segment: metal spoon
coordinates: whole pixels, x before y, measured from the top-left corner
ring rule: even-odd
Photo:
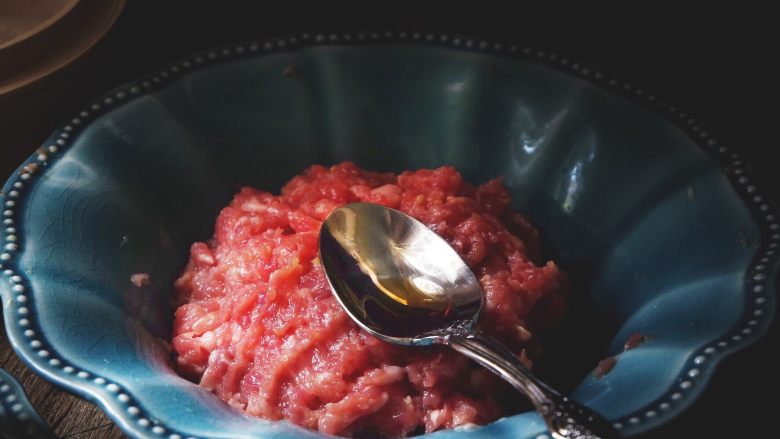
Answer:
[[[320,232],[320,257],[324,271],[336,298],[355,322],[374,336],[391,343],[414,346],[437,344],[446,345],[472,359],[503,378],[528,397],[543,418],[553,438],[608,438],[619,437],[608,421],[592,410],[556,392],[538,379],[504,345],[474,329],[483,303],[483,295],[478,279],[450,245],[423,224],[400,211],[369,203],[353,203],[334,210],[325,220]]]

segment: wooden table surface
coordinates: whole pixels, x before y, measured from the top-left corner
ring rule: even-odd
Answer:
[[[384,29],[429,30],[474,35],[558,52],[589,63],[680,105],[746,154],[757,180],[765,188],[773,188],[777,200],[780,186],[772,151],[779,149],[775,130],[777,110],[767,111],[761,102],[776,103],[776,71],[771,70],[769,61],[774,52],[772,14],[758,12],[749,16],[730,9],[713,15],[694,11],[688,15],[676,8],[671,22],[666,11],[631,13],[616,21],[585,10],[554,15],[554,11],[541,11],[477,13],[471,10],[414,9],[375,7],[348,15],[333,9],[321,12],[254,10],[232,2],[211,2],[204,6],[181,2],[131,1],[113,30],[84,58],[25,93],[0,98],[0,177],[4,178],[35,149],[64,118],[76,112],[82,104],[117,85],[135,79],[181,56],[225,43],[301,31]],[[749,403],[759,391],[777,392],[780,366],[775,350],[779,340],[777,323],[765,339],[722,364],[700,400],[682,416],[658,430],[641,437],[678,437],[695,432],[697,437],[720,437],[734,433],[744,437],[760,437],[765,425],[753,419],[774,419],[774,406]],[[4,332],[0,330],[0,365],[21,380],[36,408],[58,436],[66,438],[117,438],[125,436],[102,412],[89,403],[56,388],[27,369],[12,352]]]

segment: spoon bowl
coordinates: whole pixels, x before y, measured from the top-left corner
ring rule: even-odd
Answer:
[[[320,233],[320,258],[335,295],[348,314],[363,328],[379,338],[392,343],[407,345],[424,345],[443,342],[443,328],[456,327],[470,329],[478,318],[483,302],[483,293],[477,278],[450,245],[420,222],[399,211],[370,203],[353,203],[336,210],[326,219]]]
[[[397,210],[369,203],[351,203],[334,210],[324,221],[320,233],[320,259],[327,279],[336,298],[354,321],[370,333],[387,342],[404,345],[444,344],[474,360],[501,377],[527,396],[544,419],[553,438],[610,438],[618,436],[608,421],[595,412],[559,394],[534,376],[519,360],[515,354],[495,340],[475,329],[484,298],[478,279],[453,248],[443,239],[419,221]]]

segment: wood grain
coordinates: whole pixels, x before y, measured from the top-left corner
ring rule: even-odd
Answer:
[[[122,432],[101,410],[91,403],[67,392],[53,385],[34,373],[17,357],[9,343],[5,330],[0,330],[0,366],[14,376],[22,383],[27,394],[33,405],[44,420],[60,438],[89,439],[113,439],[126,437]],[[4,327],[2,316],[0,314],[0,327]]]

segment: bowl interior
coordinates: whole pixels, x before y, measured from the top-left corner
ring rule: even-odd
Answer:
[[[174,374],[159,338],[168,339],[172,314],[171,285],[186,261],[190,243],[210,238],[215,217],[240,184],[276,192],[286,180],[310,165],[352,160],[364,168],[395,171],[452,164],[475,184],[500,175],[513,194],[514,207],[528,214],[540,229],[552,255],[576,279],[571,324],[553,334],[547,346],[550,380],[565,388],[574,388],[574,397],[615,421],[647,408],[672,394],[698,351],[729,331],[744,314],[743,276],[756,251],[757,225],[715,161],[677,127],[651,110],[574,77],[528,61],[434,47],[388,44],[368,46],[323,46],[215,62],[181,76],[150,93],[131,94],[79,119],[67,149],[51,160],[41,174],[27,184],[27,195],[17,210],[23,242],[15,263],[33,290],[32,315],[51,352],[81,375],[42,365],[50,379],[76,387],[105,406],[127,431],[144,432],[145,424],[206,437],[241,437],[248,434],[316,436],[289,424],[250,420],[228,409],[212,395]],[[440,437],[521,437],[544,431],[539,417],[529,412],[474,430],[436,433]],[[620,353],[625,340],[634,332],[652,337],[644,346],[621,354],[616,368],[601,380],[588,373],[599,358]],[[675,415],[674,409],[625,428],[639,432]],[[136,272],[150,273],[151,286],[138,289],[128,279]],[[703,385],[693,378],[685,396],[696,393]],[[19,349],[35,359],[32,347],[19,342]]]

